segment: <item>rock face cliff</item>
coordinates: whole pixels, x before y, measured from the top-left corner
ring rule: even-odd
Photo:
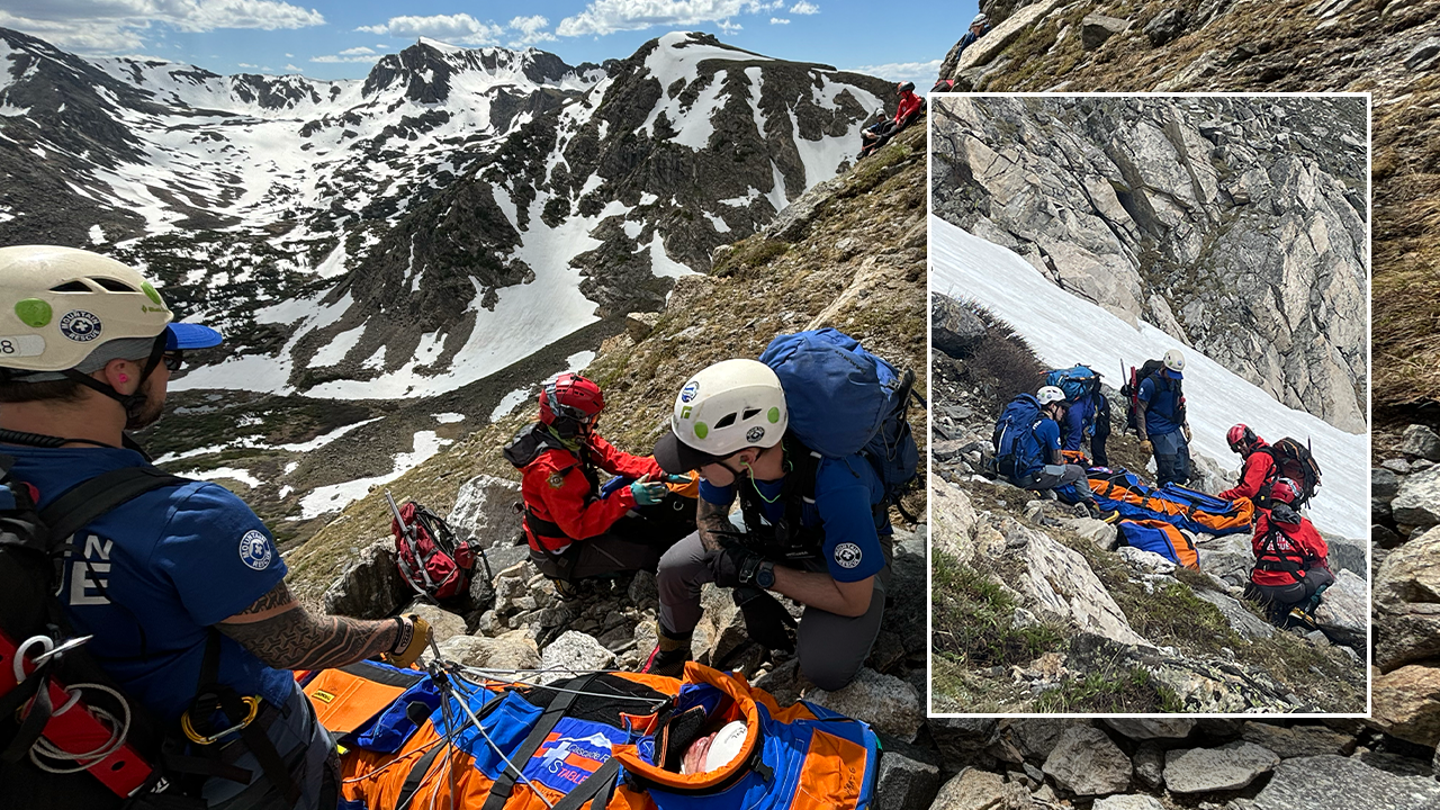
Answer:
[[[1367,430],[1366,404],[1368,371],[1365,103],[1361,97],[1323,99],[1229,98],[1143,99],[1009,97],[941,99],[934,104],[936,160],[932,182],[934,212],[972,233],[1019,253],[1064,288],[1088,300],[1156,326],[1265,390],[1285,406],[1308,411],[1351,433]]]

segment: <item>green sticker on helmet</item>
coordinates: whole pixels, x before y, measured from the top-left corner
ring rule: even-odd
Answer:
[[[30,298],[19,301],[15,305],[15,313],[22,323],[33,328],[40,328],[49,324],[53,317],[53,310],[47,302],[39,299]]]
[[[696,423],[694,427],[694,432],[697,438],[704,439],[708,433],[708,427],[703,423]]]
[[[778,407],[773,407],[768,410],[767,417],[770,423],[774,424],[779,422],[781,415]]]
[[[157,305],[164,306],[163,300],[158,292],[149,281],[144,281],[141,286],[144,293]]]

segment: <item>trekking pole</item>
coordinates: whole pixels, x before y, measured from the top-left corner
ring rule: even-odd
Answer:
[[[414,529],[406,523],[402,516],[401,511],[387,488],[385,496],[393,515],[402,535],[408,542],[411,552],[416,558],[420,575],[429,589],[435,586],[419,557],[418,544]],[[410,567],[402,555],[397,558],[403,568],[407,569],[407,580],[418,593],[428,596],[428,593],[414,584],[413,573],[409,571]]]

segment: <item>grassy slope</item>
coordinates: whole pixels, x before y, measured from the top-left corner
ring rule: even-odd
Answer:
[[[631,452],[648,452],[665,424],[676,393],[689,375],[712,362],[736,356],[755,357],[775,334],[829,325],[848,331],[880,355],[917,371],[917,392],[928,397],[925,297],[925,129],[915,126],[842,178],[840,185],[804,237],[791,244],[758,234],[738,243],[709,276],[683,279],[655,330],[638,344],[623,335],[610,339],[586,372],[606,388],[607,408],[601,429],[612,443]],[[500,449],[531,414],[525,412],[478,431],[388,486],[444,513],[453,503],[461,483],[482,472],[518,480],[518,473],[501,458]],[[288,558],[290,587],[306,599],[318,598],[342,570],[355,550],[388,533],[389,520],[382,492],[374,491],[345,511]],[[924,496],[916,491],[905,499],[909,511],[924,510]],[[918,441],[924,442],[923,415],[911,411]]]

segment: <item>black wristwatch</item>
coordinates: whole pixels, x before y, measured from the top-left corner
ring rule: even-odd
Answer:
[[[772,588],[775,584],[774,563],[769,561],[763,561],[758,567],[754,576],[754,582],[759,586],[766,589]]]

